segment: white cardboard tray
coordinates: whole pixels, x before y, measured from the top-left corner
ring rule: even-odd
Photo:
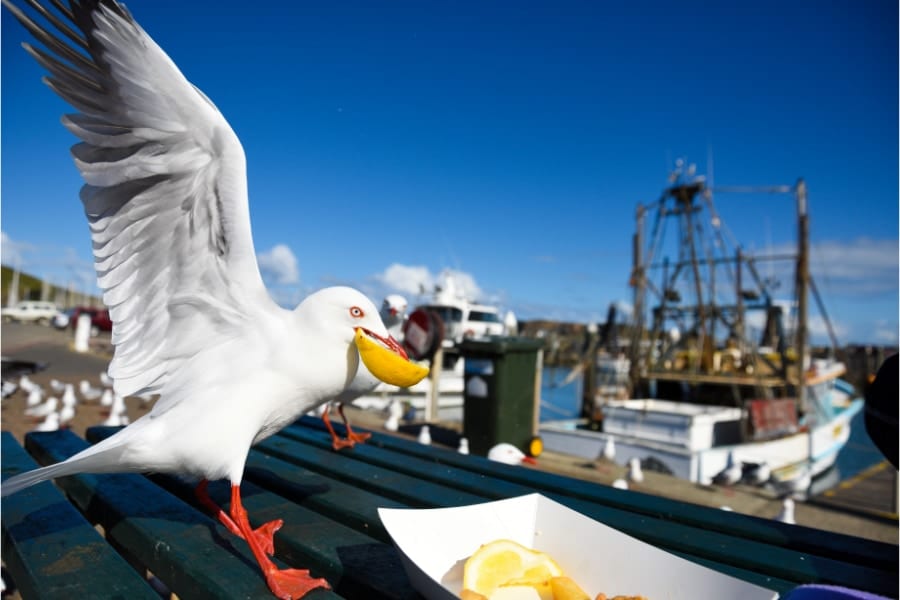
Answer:
[[[779,597],[776,592],[712,570],[664,551],[587,517],[539,494],[533,494],[515,498],[461,507],[432,509],[378,509],[380,518],[400,551],[411,584],[429,600],[457,598],[462,586],[462,568],[466,559],[483,544],[503,538],[549,553],[560,565],[592,598],[600,592],[612,596],[618,594],[642,595],[652,600],[695,600],[699,598],[728,598],[732,600],[772,600]]]

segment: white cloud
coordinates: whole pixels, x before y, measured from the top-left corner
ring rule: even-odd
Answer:
[[[452,269],[444,269],[435,275],[427,267],[419,265],[404,265],[395,263],[387,267],[384,272],[375,275],[374,279],[388,291],[414,296],[422,294],[431,294],[437,286],[456,295],[465,297],[473,301],[484,300],[484,293],[473,276],[469,273]]]
[[[0,256],[3,264],[12,267],[21,266],[22,261],[21,244],[12,240],[5,232],[0,232]]]
[[[375,280],[391,290],[403,294],[415,295],[432,290],[435,283],[435,278],[426,266],[412,266],[395,263],[387,267],[384,272],[374,275]]]
[[[851,241],[825,241],[811,244],[810,255],[810,271],[821,292],[827,289],[829,295],[855,296],[898,292],[898,270],[900,266],[898,259],[898,240],[859,238]],[[791,289],[793,278],[793,265],[787,262],[781,262],[775,268],[777,277],[783,281],[782,289]],[[780,246],[773,249],[773,254],[792,253],[797,250],[791,246]],[[764,274],[768,267],[759,265]]]
[[[272,283],[279,285],[293,285],[299,283],[300,278],[298,262],[296,257],[287,245],[283,244],[278,244],[267,252],[259,253],[257,257],[260,269],[264,278]]]

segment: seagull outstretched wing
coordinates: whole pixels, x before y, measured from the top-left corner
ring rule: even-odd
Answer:
[[[7,7],[47,49],[24,46],[50,73],[44,81],[79,112],[63,117],[64,125],[81,140],[71,150],[85,183],[80,194],[90,226],[98,281],[114,324],[115,356],[109,369],[119,395],[160,391],[182,363],[207,347],[237,335],[261,311],[279,310],[265,290],[255,256],[250,227],[244,154],[240,142],[214,104],[184,77],[172,61],[119,4],[93,0],[73,3],[57,15],[32,3],[52,27],[41,25],[5,0]]]

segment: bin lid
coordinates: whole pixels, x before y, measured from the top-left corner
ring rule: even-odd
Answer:
[[[459,345],[460,352],[463,357],[473,354],[495,354],[497,355],[511,353],[536,352],[542,348],[544,344],[542,340],[524,337],[508,337],[493,336],[489,337],[476,339],[465,339]]]

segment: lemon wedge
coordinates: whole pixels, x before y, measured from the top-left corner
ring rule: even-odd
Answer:
[[[412,363],[407,359],[369,337],[362,328],[357,328],[355,338],[355,343],[364,364],[373,375],[386,383],[400,387],[410,387],[425,377],[430,372],[428,368]]]
[[[464,568],[463,588],[469,589],[488,597],[498,588],[512,584],[518,586],[526,585],[535,589],[539,592],[546,591],[550,578],[564,575],[562,569],[549,555],[528,548],[510,540],[500,539],[481,546],[467,561]]]

